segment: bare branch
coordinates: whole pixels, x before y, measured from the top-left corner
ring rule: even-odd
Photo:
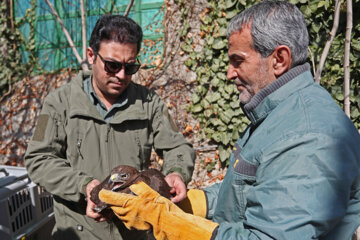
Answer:
[[[124,16],[128,16],[129,13],[132,6],[134,2],[134,0],[131,0],[127,7],[126,12],[125,10]]]
[[[346,115],[350,118],[350,66],[350,55],[351,35],[353,25],[352,23],[353,19],[352,4],[352,0],[348,0],[346,1],[347,9],[347,22],[346,26],[345,43],[344,65],[344,110]]]
[[[7,92],[4,94],[3,95],[2,97],[1,95],[0,102],[1,102],[8,96],[10,95],[12,91],[12,86],[10,81],[9,86],[9,88]]]
[[[86,61],[86,57],[87,43],[87,39],[86,22],[85,9],[84,4],[84,0],[80,0],[81,15],[82,33],[82,53],[83,61]]]
[[[309,46],[308,49],[308,50],[310,54],[312,64],[313,68],[313,74],[315,77],[316,71],[315,62],[313,54]]]
[[[322,71],[328,54],[330,47],[333,41],[336,34],[339,23],[340,13],[341,0],[336,0],[335,5],[334,20],[332,29],[330,33],[330,39],[327,41],[322,54],[319,65],[314,78],[315,78],[315,82],[320,84],[321,76]]]
[[[61,27],[68,42],[70,46],[73,51],[76,58],[81,65],[83,70],[88,70],[88,66],[84,63],[79,54],[70,36],[61,19],[56,11],[52,5],[49,1],[50,0],[45,0],[48,5],[52,11],[55,16],[56,16],[57,20],[61,26]]]

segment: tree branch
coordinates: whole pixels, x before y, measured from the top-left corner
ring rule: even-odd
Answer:
[[[315,77],[316,71],[315,62],[313,54],[309,46],[308,49],[308,50],[310,54],[312,64],[313,70],[313,74]]]
[[[339,24],[340,12],[341,1],[340,0],[336,0],[335,5],[334,20],[332,29],[330,33],[330,39],[327,41],[322,54],[319,65],[314,78],[315,78],[315,82],[320,84],[321,76],[322,71],[331,45],[333,41],[336,34],[337,29]]]
[[[83,70],[88,70],[86,63],[84,63],[79,54],[70,36],[61,19],[56,11],[52,5],[49,1],[50,0],[45,0],[48,5],[52,11],[55,16],[56,16],[57,20],[61,26],[61,27],[68,42],[70,46],[73,51],[76,58],[81,65]]]
[[[82,57],[84,62],[86,62],[86,58],[87,42],[87,37],[86,18],[85,13],[84,0],[80,0],[81,14],[82,33]]]
[[[132,6],[134,2],[134,0],[131,0],[127,7],[126,12],[125,10],[124,16],[128,16],[129,13]]]
[[[351,37],[352,27],[353,27],[352,23],[353,19],[352,6],[352,0],[348,0],[346,1],[347,9],[347,22],[346,26],[345,43],[344,65],[344,110],[346,115],[350,118],[350,66],[350,53]]]

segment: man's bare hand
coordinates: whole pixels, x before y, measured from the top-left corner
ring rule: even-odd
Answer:
[[[90,197],[90,193],[92,189],[96,186],[100,184],[100,183],[101,182],[96,179],[93,180],[87,184],[86,189],[87,203],[86,214],[89,218],[93,218],[95,221],[100,222],[107,220],[99,213],[93,210],[93,209],[96,205],[95,203],[91,201]]]
[[[171,173],[165,177],[165,179],[169,186],[172,187],[171,192],[172,194],[176,194],[175,197],[171,198],[171,201],[175,203],[179,202],[186,198],[187,194],[187,190],[185,185],[180,174],[176,172],[173,172]]]

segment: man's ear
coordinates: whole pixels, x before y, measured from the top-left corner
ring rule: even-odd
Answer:
[[[273,68],[274,74],[276,77],[277,78],[286,72],[291,68],[292,63],[291,52],[290,48],[284,45],[281,45],[277,47],[272,54],[273,56]]]
[[[87,50],[87,58],[90,65],[93,65],[95,62],[95,54],[92,48],[90,47],[88,47]]]

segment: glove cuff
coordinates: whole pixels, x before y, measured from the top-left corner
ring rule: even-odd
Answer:
[[[187,193],[187,198],[186,198],[177,205],[185,212],[188,213],[205,218],[206,218],[207,214],[207,202],[205,192],[201,190],[195,189],[190,189]]]
[[[210,239],[211,240],[215,240],[215,238],[216,238],[219,227],[220,226],[217,226],[212,233],[212,235]]]

